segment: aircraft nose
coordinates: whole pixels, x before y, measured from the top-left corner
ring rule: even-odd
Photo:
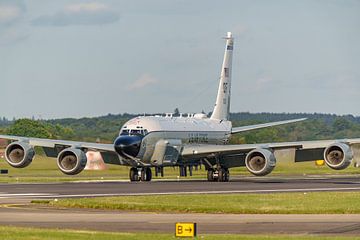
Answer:
[[[136,135],[132,136],[123,135],[125,136],[120,136],[115,140],[114,145],[115,151],[122,157],[129,159],[137,156],[140,150],[142,138],[144,137]]]

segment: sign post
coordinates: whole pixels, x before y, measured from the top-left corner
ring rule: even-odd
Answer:
[[[190,223],[186,222],[188,223],[176,223],[175,226],[175,236],[178,237],[196,237],[196,223]]]

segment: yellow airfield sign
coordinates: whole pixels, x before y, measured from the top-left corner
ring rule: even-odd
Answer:
[[[188,223],[176,223],[175,228],[175,236],[178,237],[195,237],[196,235],[196,223],[190,223],[186,222]]]

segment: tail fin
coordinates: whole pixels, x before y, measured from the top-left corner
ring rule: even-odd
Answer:
[[[220,80],[217,97],[214,109],[210,119],[228,120],[230,108],[231,78],[232,63],[233,45],[234,40],[233,39],[231,32],[228,32],[226,38],[226,44],[224,57],[222,67]]]

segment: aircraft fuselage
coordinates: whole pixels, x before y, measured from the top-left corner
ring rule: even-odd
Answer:
[[[179,153],[183,145],[188,144],[226,144],[230,137],[232,125],[230,121],[216,120],[207,118],[204,114],[196,114],[189,117],[155,116],[146,116],[133,118],[123,125],[120,131],[119,136],[115,141],[115,147],[122,145],[123,149],[118,148],[117,151],[121,157],[129,159],[135,158],[140,159],[142,163],[153,165],[176,165]],[[132,148],[125,149],[125,144],[131,145]]]

